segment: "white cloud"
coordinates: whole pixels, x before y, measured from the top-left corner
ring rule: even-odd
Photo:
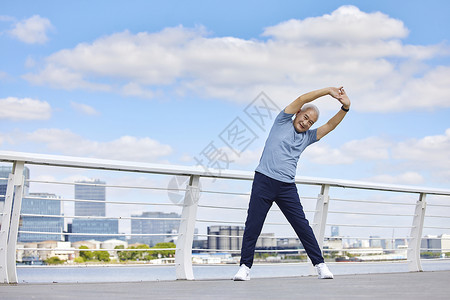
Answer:
[[[389,141],[376,137],[370,137],[360,140],[354,140],[347,142],[338,148],[331,148],[327,143],[318,143],[311,145],[303,155],[303,157],[309,159],[315,163],[335,165],[340,164],[351,164],[358,160],[374,161],[377,160],[386,160],[390,158],[389,148],[393,145]]]
[[[226,158],[230,163],[230,169],[234,169],[233,165],[237,165],[242,167],[255,166],[258,164],[263,149],[250,150],[248,149],[238,153],[234,152],[230,147],[222,147],[220,148],[219,149],[220,153],[223,153]]]
[[[448,181],[450,173],[450,162],[449,158],[450,148],[450,128],[445,131],[446,132],[442,135],[427,136],[421,139],[412,139],[400,142],[392,149],[393,158],[403,162],[406,168],[423,170],[427,170],[432,173],[432,175],[441,180]]]
[[[95,115],[99,115],[99,112],[95,110],[96,109],[86,104],[75,102],[71,102],[71,107],[77,111],[83,114],[94,116]]]
[[[303,20],[290,20],[271,27],[267,27],[263,35],[273,37],[279,40],[290,41],[306,41],[304,42],[318,41],[326,43],[338,43],[347,42],[362,43],[373,40],[381,40],[406,37],[408,33],[407,29],[401,21],[393,19],[386,15],[379,12],[370,14],[362,13],[356,6],[342,6],[331,14],[327,14],[320,17],[314,17]]]
[[[427,60],[450,52],[445,44],[428,46],[404,44],[401,39],[407,36],[408,30],[402,22],[379,12],[366,13],[353,6],[342,6],[330,14],[302,20],[291,20],[266,28],[263,33],[263,39],[244,39],[232,37],[210,37],[204,27],[190,29],[181,26],[170,28],[154,33],[143,32],[135,34],[126,31],[99,38],[91,43],[82,43],[71,49],[62,50],[47,57],[43,68],[22,76],[33,83],[67,89],[91,89],[116,92],[129,96],[152,98],[155,90],[171,91],[177,95],[194,94],[198,96],[248,102],[263,90],[283,106],[302,92],[332,84],[343,84],[354,101],[353,109],[365,111],[403,111],[425,107],[429,108],[450,107],[450,102],[445,100],[449,92],[449,66],[434,67],[427,64]],[[328,101],[338,107],[338,102]]]
[[[193,162],[193,158],[190,154],[186,154],[186,153],[182,155],[179,159],[181,162],[188,163],[188,162],[192,163]]]
[[[36,62],[32,57],[28,56],[25,62],[25,67],[30,68],[34,67],[36,64]]]
[[[29,18],[18,22],[14,24],[14,28],[9,31],[10,35],[11,35],[21,41],[30,44],[43,44],[48,41],[47,32],[53,28],[52,24],[49,20],[38,15],[35,15]]]
[[[327,165],[340,165],[363,164],[372,169],[372,172],[380,173],[382,174],[373,176],[369,180],[391,183],[416,184],[423,184],[428,177],[433,177],[438,182],[448,182],[450,178],[450,160],[448,159],[450,151],[450,127],[443,135],[426,136],[420,139],[409,139],[402,141],[392,141],[386,138],[372,137],[359,140],[354,140],[347,142],[340,146],[332,148],[324,142],[314,144],[307,149],[302,155],[304,159],[309,160],[316,164]],[[388,175],[383,173],[387,170],[398,175]]]
[[[139,84],[132,82],[131,83],[124,85],[122,89],[122,94],[126,96],[134,96],[144,98],[152,98],[154,97],[154,93],[152,91],[143,89]]]
[[[44,145],[48,150],[55,151],[65,155],[72,155],[76,156],[104,158],[122,160],[137,161],[154,162],[172,153],[172,148],[168,145],[162,144],[155,140],[148,138],[139,138],[131,136],[123,136],[115,140],[104,142],[93,141],[82,137],[69,130],[53,129],[40,129],[26,135],[26,140]]]
[[[373,181],[382,183],[395,184],[400,184],[417,185],[422,184],[425,182],[425,178],[420,174],[416,172],[407,172],[397,175],[391,175],[387,174],[379,175],[366,179],[368,181]]]
[[[38,74],[34,74],[30,73],[23,75],[23,78],[29,81],[33,84],[39,85],[48,84],[52,87],[57,88],[62,88],[70,90],[77,89],[97,90],[104,91],[108,91],[111,89],[108,85],[100,83],[92,83],[83,79],[82,74],[74,72],[66,68],[57,67],[53,65],[48,65],[42,72]]]
[[[50,119],[51,115],[51,105],[47,102],[29,98],[24,98],[20,99],[15,97],[8,97],[0,100],[0,119],[6,119],[15,121],[30,120],[46,120]]]

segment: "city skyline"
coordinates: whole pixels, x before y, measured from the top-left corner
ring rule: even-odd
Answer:
[[[142,243],[152,246],[160,242],[171,240],[176,241],[176,236],[171,235],[178,231],[180,215],[174,212],[168,213],[156,211],[147,211],[140,214],[131,216],[131,234],[169,234],[165,236],[147,237],[140,240],[136,237],[126,235],[116,238],[133,243]],[[325,236],[324,251],[331,251],[336,248],[336,239],[340,240],[342,249],[375,248],[404,250],[408,243],[408,237],[398,238],[394,233],[396,227],[392,228],[392,238],[371,235],[367,238],[358,238],[340,235],[340,227],[336,225],[331,225],[331,236]],[[235,237],[243,235],[243,227],[223,224],[221,225],[208,226],[206,239],[193,238],[199,246],[204,241],[208,249],[225,250],[239,250],[240,238]],[[44,193],[29,193],[25,190],[21,213],[26,214],[64,215],[61,203],[64,199],[54,194]],[[100,201],[106,203],[106,191],[107,183],[99,178],[74,182],[75,199]],[[63,232],[63,218],[50,218],[46,217],[40,218],[24,216],[20,230],[50,232]],[[290,238],[280,237],[270,232],[262,232],[256,248],[263,249],[291,249],[294,241],[298,242],[298,238],[294,237]],[[445,233],[438,235],[423,235],[421,242],[421,246],[424,251],[450,253],[450,235]],[[80,230],[72,232],[91,233],[93,227],[95,233],[118,233],[118,220],[89,219],[84,220]],[[84,205],[76,210],[75,216],[98,216],[107,217],[106,210],[106,205],[99,206],[94,203],[81,203],[94,205]],[[23,243],[30,242],[40,242],[58,239],[56,235],[34,234],[25,233],[19,236],[19,242]],[[68,238],[72,242],[95,239],[97,237],[78,237]],[[6,176],[11,172],[11,168],[3,167],[1,176]],[[30,173],[27,169],[26,174],[27,187],[30,187],[29,180]],[[112,237],[99,237],[98,241],[110,240]],[[111,227],[116,227],[115,231],[111,232]],[[59,240],[63,240],[63,233]]]

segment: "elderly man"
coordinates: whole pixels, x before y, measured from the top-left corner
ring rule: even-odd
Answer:
[[[350,101],[343,88],[330,87],[303,94],[287,106],[276,118],[268,137],[258,166],[255,173],[245,227],[241,252],[240,268],[233,280],[238,281],[250,280],[250,268],[252,267],[256,242],[260,234],[267,214],[274,201],[277,204],[295,231],[317,271],[319,279],[332,279],[333,275],[324,262],[323,256],[313,232],[305,215],[298,194],[295,179],[297,165],[300,155],[306,147],[319,140],[333,130],[344,118],[350,107]],[[338,100],[342,105],[338,112],[325,124],[316,129],[309,129],[318,120],[319,114],[317,107],[308,103],[328,94]]]

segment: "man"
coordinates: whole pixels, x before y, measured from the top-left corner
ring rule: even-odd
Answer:
[[[317,271],[319,279],[332,279],[333,275],[324,262],[323,256],[313,232],[305,215],[299,198],[295,181],[296,170],[299,157],[306,147],[322,138],[334,129],[344,118],[350,107],[350,101],[343,88],[330,87],[303,94],[286,107],[276,118],[268,137],[258,166],[255,173],[245,227],[241,252],[240,269],[234,277],[235,281],[250,280],[250,270],[252,266],[256,242],[261,232],[265,218],[273,202],[275,201],[295,231]],[[319,114],[317,107],[308,103],[328,94],[338,100],[342,105],[338,113],[325,124],[316,129],[310,130],[311,126],[318,120]],[[295,119],[291,121],[295,113]]]

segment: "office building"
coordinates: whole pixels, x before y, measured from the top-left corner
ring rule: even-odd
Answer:
[[[52,240],[55,241],[63,241],[64,239],[63,231],[64,227],[64,218],[62,217],[63,211],[61,202],[59,197],[54,194],[46,193],[31,193],[24,197],[22,201],[21,214],[24,214],[21,219],[19,230],[18,241],[27,243],[30,242],[39,242]],[[42,232],[41,234],[31,233],[23,233],[19,231]],[[57,235],[53,234],[45,234],[48,233],[62,233]],[[59,217],[49,217],[49,215],[61,216]],[[43,218],[37,215],[44,215]],[[37,216],[26,216],[29,215],[35,215]]]
[[[106,210],[106,193],[105,182],[95,179],[97,180],[84,181],[80,181],[76,182],[75,187],[75,199],[80,200],[87,200],[100,201],[98,202],[75,202],[75,216],[105,216]]]
[[[140,215],[132,215],[132,218],[137,218],[131,220],[131,234],[170,234],[166,236],[162,235],[152,236],[132,236],[130,243],[141,243],[153,246],[158,243],[170,241],[176,237],[171,234],[177,233],[179,228],[180,222],[179,218],[182,217],[178,214],[173,212],[169,213],[159,212],[144,212]]]
[[[331,237],[338,237],[339,235],[339,226],[331,226]]]
[[[446,234],[441,234],[443,235],[428,235],[422,238],[421,243],[421,251],[426,252],[446,253],[450,252],[450,235]]]
[[[92,217],[99,216],[103,217],[106,216],[106,193],[105,182],[95,179],[97,180],[79,181],[75,183],[75,199],[80,200],[91,200],[97,202],[75,202],[75,216],[87,216]],[[91,235],[71,235],[68,239],[72,242],[94,239],[99,241],[103,241],[113,238],[110,236],[105,236],[101,234],[118,234],[118,220],[112,219],[106,219],[100,218],[98,219],[74,218],[71,227],[71,232],[76,234],[87,233]],[[91,234],[99,234],[98,236]]]

